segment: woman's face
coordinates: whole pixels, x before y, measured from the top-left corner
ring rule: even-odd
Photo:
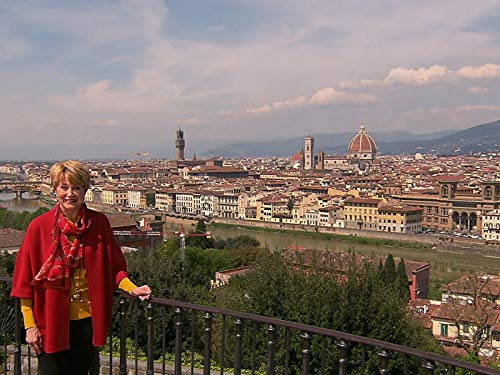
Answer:
[[[83,204],[86,191],[83,186],[76,185],[72,185],[65,174],[56,187],[55,192],[58,201],[60,205],[61,209],[65,215],[73,219],[77,216],[81,206]]]

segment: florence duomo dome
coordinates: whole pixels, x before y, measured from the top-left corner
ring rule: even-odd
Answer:
[[[348,146],[348,159],[357,159],[361,161],[372,161],[376,158],[377,152],[377,147],[375,142],[371,136],[367,134],[366,129],[362,122],[359,132],[353,137]]]

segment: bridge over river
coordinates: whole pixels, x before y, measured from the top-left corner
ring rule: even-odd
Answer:
[[[14,181],[4,180],[0,182],[0,193],[15,193],[17,197],[22,197],[22,193],[28,192],[37,194],[44,193],[50,193],[52,189],[49,183],[41,181]]]

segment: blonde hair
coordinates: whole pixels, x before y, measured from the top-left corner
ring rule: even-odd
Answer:
[[[71,184],[80,186],[87,190],[90,185],[90,174],[87,168],[81,163],[77,161],[71,160],[55,163],[50,169],[51,186],[55,189],[59,184],[62,179],[66,176]]]

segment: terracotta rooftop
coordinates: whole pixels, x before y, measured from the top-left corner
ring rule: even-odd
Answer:
[[[24,231],[8,228],[0,228],[0,249],[4,249],[16,247],[20,246],[23,240],[25,233]]]
[[[122,213],[117,213],[119,214],[115,214],[109,215],[107,216],[110,222],[112,229],[116,229],[118,228],[136,226],[136,222],[135,221],[131,215]]]
[[[373,204],[377,205],[378,204],[382,201],[381,199],[365,198],[358,198],[352,197],[354,198],[349,198],[344,201],[346,203],[369,204]]]
[[[412,206],[395,206],[385,205],[387,206],[382,206],[378,208],[379,212],[383,211],[390,212],[410,212],[423,211],[423,209],[418,207]]]

